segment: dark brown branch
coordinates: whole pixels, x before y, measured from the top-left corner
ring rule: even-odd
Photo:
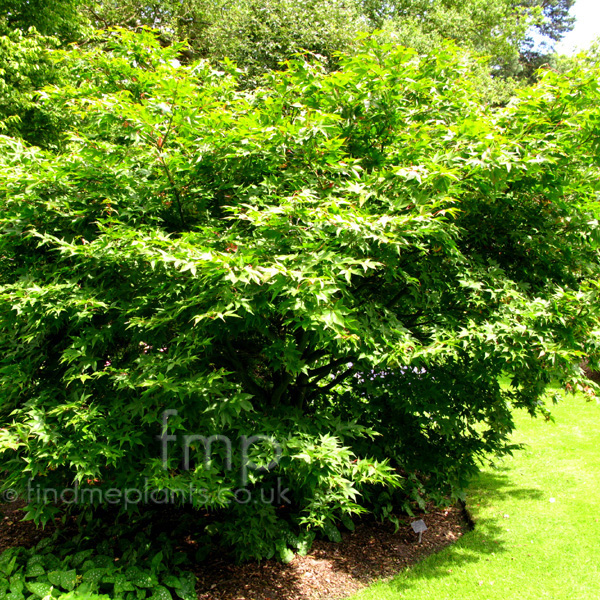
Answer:
[[[182,226],[183,229],[186,229],[186,225],[183,213],[182,207],[181,196],[179,190],[176,185],[173,178],[169,168],[164,159],[161,152],[159,159],[164,169],[171,186],[174,198],[175,198],[178,209],[178,211]]]
[[[304,352],[308,344],[309,340],[309,336],[308,331],[300,328],[294,332],[294,336],[296,340],[301,356]]]
[[[271,397],[271,403],[274,405],[279,404],[282,396],[287,390],[292,380],[292,376],[289,372],[285,372],[279,384],[275,389]]]
[[[328,384],[324,386],[319,386],[315,387],[310,395],[310,399],[311,398],[319,394],[325,393],[329,391],[346,379],[354,372],[356,368],[354,364],[345,371],[340,374],[332,381]]]
[[[106,29],[110,26],[110,22],[97,13],[92,6],[85,6],[84,5],[83,10],[89,12],[97,21],[101,21],[103,24]]]
[[[271,403],[275,405],[280,403],[282,397],[289,388],[293,380],[293,375],[285,371],[278,384],[274,388],[271,398]],[[309,341],[309,335],[307,331],[299,327],[294,333],[294,336],[301,355],[305,350]]]
[[[298,377],[295,385],[294,385],[291,393],[293,402],[295,405],[301,408],[304,408],[306,393],[308,386],[308,376],[302,372]]]
[[[314,351],[309,354],[308,355],[303,357],[304,362],[308,364],[325,356],[328,354],[328,351],[324,349],[320,349],[315,351]]]
[[[329,374],[332,371],[336,368],[342,365],[356,360],[356,357],[345,357],[334,360],[328,364],[315,369],[309,370],[308,375],[309,378],[316,377],[309,383],[313,384]]]
[[[237,374],[250,393],[264,401],[266,401],[267,395],[264,389],[259,386],[250,376],[247,371],[249,370],[247,368],[239,359],[236,352],[228,339],[224,339],[224,344],[227,354],[226,356],[234,367]]]

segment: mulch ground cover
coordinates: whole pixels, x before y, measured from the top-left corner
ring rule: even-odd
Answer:
[[[317,539],[308,555],[295,557],[291,563],[285,564],[272,560],[238,565],[224,555],[210,555],[202,562],[191,566],[198,579],[198,600],[337,600],[352,594],[376,579],[390,577],[412,564],[454,542],[473,526],[460,504],[442,509],[435,509],[424,514],[402,520],[397,532],[391,524],[380,524],[371,519],[364,519],[358,523],[354,532],[346,532],[339,544]],[[30,521],[22,521],[21,503],[0,505],[0,551],[12,546],[31,547],[53,532],[54,524],[43,529],[37,527]],[[409,523],[423,517],[428,527],[420,544]],[[197,543],[190,537],[175,541],[178,546],[193,556]]]

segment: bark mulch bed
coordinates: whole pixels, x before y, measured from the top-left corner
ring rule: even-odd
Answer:
[[[198,578],[198,600],[336,600],[352,594],[376,579],[390,577],[412,564],[454,542],[473,526],[462,505],[441,509],[437,509],[411,519],[406,518],[397,533],[390,524],[383,525],[370,520],[364,520],[358,524],[355,531],[345,533],[341,542],[337,544],[319,540],[314,543],[311,552],[305,557],[297,557],[287,566],[273,560],[237,565],[225,557],[209,556],[204,562],[196,564],[193,569]],[[54,530],[53,526],[47,526],[45,530],[36,528],[31,521],[22,521],[21,503],[0,505],[0,551],[12,546],[31,547]],[[410,521],[423,517],[428,527],[420,542],[410,526]],[[193,551],[195,542],[188,539],[182,545]]]
[[[272,561],[234,565],[224,559],[210,559],[195,570],[199,581],[199,600],[332,600],[342,598],[357,591],[376,579],[390,577],[412,564],[454,542],[472,527],[472,523],[461,506],[455,506],[414,517],[424,519],[428,527],[419,545],[417,535],[412,530],[410,523],[413,519],[406,519],[396,534],[393,526],[366,521],[359,524],[354,532],[344,534],[342,542],[336,544],[324,541],[316,541],[306,557],[297,557],[287,565]]]
[[[22,510],[24,504],[21,500],[7,504],[0,504],[0,553],[11,547],[21,546],[25,548],[29,548],[34,546],[45,537],[53,533],[55,528],[52,524],[48,524],[45,529],[36,527],[32,521],[22,521],[24,514]]]

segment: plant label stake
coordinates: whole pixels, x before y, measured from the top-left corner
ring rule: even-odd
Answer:
[[[425,523],[422,519],[421,519],[411,523],[411,526],[414,532],[419,534],[418,535],[418,543],[421,543],[422,539],[422,533],[428,529]]]

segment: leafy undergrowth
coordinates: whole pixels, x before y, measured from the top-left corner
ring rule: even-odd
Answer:
[[[95,600],[112,598],[128,600],[170,600],[179,598],[183,600],[196,600],[194,574],[180,569],[179,564],[187,559],[184,554],[171,553],[171,547],[166,538],[152,541],[147,535],[139,533],[133,542],[117,535],[107,537],[96,545],[92,540],[87,549],[81,550],[81,539],[65,543],[57,541],[57,536],[45,538],[32,549],[10,548],[0,555],[0,600],[17,600],[62,599]],[[162,542],[164,551],[155,550]],[[108,595],[97,596],[101,592]]]
[[[600,402],[586,402],[583,396],[570,396],[553,409],[555,423],[532,419],[524,413],[517,414],[516,442],[525,444],[525,448],[491,468],[487,468],[469,490],[467,505],[476,524],[475,529],[464,536],[455,544],[415,565],[391,580],[379,582],[355,596],[351,600],[420,600],[424,599],[503,600],[507,598],[569,600],[589,600],[600,596]]]

